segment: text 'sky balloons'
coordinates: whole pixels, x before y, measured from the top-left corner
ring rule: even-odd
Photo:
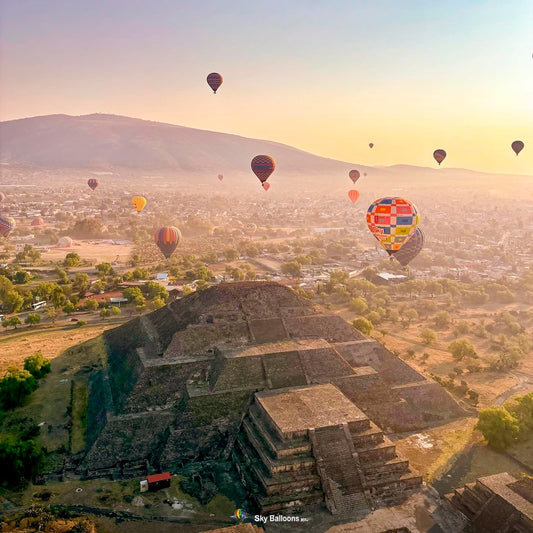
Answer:
[[[223,81],[223,80],[222,76],[218,73],[210,73],[207,77],[207,82],[215,94],[218,89],[221,85]]]
[[[349,176],[353,183],[356,184],[354,183],[358,180],[360,176],[360,172],[359,171],[354,169],[349,172]]]
[[[421,228],[417,227],[407,242],[397,251],[389,251],[389,255],[395,258],[403,266],[407,266],[409,262],[413,260],[420,252],[423,248],[425,240],[425,236]]]
[[[348,195],[351,201],[355,203],[358,199],[360,195],[359,191],[355,190],[350,190],[348,193]]]
[[[398,197],[385,197],[375,201],[369,206],[366,217],[368,226],[371,232],[375,237],[387,251],[397,251],[408,241],[411,235],[415,230],[420,220],[420,216],[415,205],[409,201]]]
[[[137,211],[139,213],[143,210],[147,203],[147,199],[141,196],[136,196],[132,198],[132,204],[133,206]]]
[[[266,182],[266,181],[275,169],[275,161],[271,156],[267,155],[257,155],[252,159],[251,166],[252,170],[261,182],[262,183]]]
[[[155,234],[154,238],[157,245],[163,254],[167,259],[171,256],[179,244],[182,238],[181,233],[179,229],[173,226],[166,226],[159,229]]]
[[[223,175],[222,174],[218,174],[218,176],[217,176],[220,181],[224,180],[223,179]]]
[[[434,151],[433,156],[434,158],[437,162],[440,165],[443,160],[445,159],[447,154],[446,154],[445,150],[441,149],[438,149]]]
[[[369,143],[369,147],[372,148],[373,148],[374,144],[375,143]]]
[[[15,229],[16,225],[16,224],[15,220],[11,217],[3,216],[0,215],[0,235],[7,238],[11,232]]]
[[[524,143],[518,139],[511,144],[511,146],[513,150],[517,156],[524,147]]]
[[[93,191],[97,188],[99,181],[98,183],[98,179],[94,178],[90,178],[87,183],[88,183],[88,185]]]
[[[271,185],[270,183],[266,182],[262,184],[262,188],[263,187],[265,191],[268,191]]]
[[[2,203],[5,199],[6,197],[4,193],[0,192],[0,203]]]

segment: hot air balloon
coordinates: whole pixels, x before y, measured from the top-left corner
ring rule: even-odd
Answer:
[[[220,181],[224,180],[223,179],[223,175],[222,174],[218,174],[218,176],[217,176]]]
[[[511,144],[511,146],[513,150],[517,156],[524,147],[524,143],[518,139]]]
[[[369,206],[366,217],[368,226],[371,232],[375,237],[387,251],[398,251],[408,240],[418,224],[420,219],[416,206],[409,201],[398,197],[385,197],[375,201]]]
[[[364,176],[367,176],[367,173],[364,173]]]
[[[359,171],[354,169],[349,172],[349,176],[353,183],[355,184],[357,180],[358,180],[360,176],[360,172]]]
[[[441,162],[445,159],[447,154],[446,154],[445,150],[441,149],[438,149],[434,151],[433,156],[439,165],[440,167]]]
[[[207,82],[215,94],[218,89],[221,85],[223,81],[223,80],[222,76],[218,73],[210,73],[207,77]]]
[[[0,203],[2,203],[5,199],[6,197],[4,193],[0,192]]]
[[[0,215],[0,235],[7,238],[11,232],[15,229],[16,225],[16,224],[15,220],[11,217],[5,216]]]
[[[268,191],[271,185],[270,183],[266,182],[262,184],[262,188],[263,187],[265,191]]]
[[[132,198],[132,204],[133,206],[137,211],[139,213],[143,210],[146,205],[147,201],[145,200],[147,199],[142,196],[136,196]]]
[[[99,183],[97,178],[90,178],[87,183],[88,183],[88,186],[94,191],[97,187]]]
[[[369,147],[372,149],[374,145],[374,143],[369,143]]]
[[[253,235],[256,231],[257,229],[257,225],[254,223],[248,223],[244,224],[244,229],[245,233],[249,235]]]
[[[171,256],[179,244],[182,238],[181,233],[179,229],[173,226],[164,226],[159,229],[155,234],[154,238],[157,245],[163,254],[167,259]]]
[[[407,266],[409,262],[413,260],[420,252],[424,246],[425,236],[421,228],[417,227],[407,242],[397,251],[388,251],[389,255],[399,261],[402,266]]]
[[[351,201],[354,203],[357,201],[360,195],[359,191],[355,190],[350,190],[348,193],[348,195]]]
[[[267,155],[258,155],[253,158],[251,163],[251,167],[254,173],[262,183],[266,182],[266,181],[273,172],[275,168],[275,161],[271,156]]]
[[[58,240],[57,247],[64,248],[71,248],[73,245],[73,241],[70,237],[66,236],[63,236]]]
[[[44,220],[40,217],[36,217],[32,220],[31,225],[32,226],[40,226],[44,225]]]

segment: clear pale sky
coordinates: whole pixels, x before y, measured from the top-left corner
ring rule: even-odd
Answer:
[[[96,112],[111,113],[278,141],[324,156],[364,164],[413,164],[433,167],[432,150],[442,147],[449,153],[444,165],[496,172],[533,173],[533,0],[456,0],[446,1],[418,0],[71,0],[3,0],[0,4],[0,120],[56,113],[78,115]],[[221,72],[225,81],[216,96],[212,94],[204,79],[212,71]],[[510,143],[519,138],[527,144],[518,158],[510,149]]]

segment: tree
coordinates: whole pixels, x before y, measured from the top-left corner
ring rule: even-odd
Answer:
[[[162,298],[158,297],[157,297],[150,302],[149,305],[150,310],[154,311],[164,306],[165,305],[165,301]]]
[[[15,367],[9,367],[5,375],[0,381],[0,406],[5,409],[11,409],[20,406],[28,395],[38,388],[38,383],[28,370],[21,370]]]
[[[2,299],[3,306],[3,310],[8,313],[16,313],[22,308],[24,301],[23,297],[15,290],[9,290]]]
[[[444,328],[442,329],[449,327],[451,320],[450,314],[446,311],[440,311],[435,317],[435,325],[439,328]]]
[[[360,315],[366,312],[368,308],[368,305],[366,299],[362,297],[356,297],[358,298],[353,298],[350,302],[350,308],[356,313]]]
[[[38,472],[41,464],[44,459],[44,454],[39,445],[33,440],[17,440],[13,438],[8,438],[0,442],[0,482],[10,485],[16,485],[20,484],[21,479],[31,480]]]
[[[96,264],[95,267],[98,272],[99,276],[105,276],[112,275],[113,271],[111,264],[106,262],[101,262],[103,263]]]
[[[223,251],[224,256],[225,258],[228,262],[236,260],[239,256],[239,251],[233,248],[228,248]]]
[[[519,425],[517,419],[513,416],[503,407],[495,407],[486,409],[480,411],[478,422],[475,428],[482,432],[490,447],[498,451],[502,451],[512,444],[516,437],[519,431]]]
[[[474,347],[468,340],[464,339],[459,339],[451,342],[448,348],[452,355],[455,360],[459,361],[465,358],[476,358],[478,357]]]
[[[79,265],[80,261],[80,255],[75,252],[69,252],[70,253],[67,253],[64,262],[63,260],[63,265],[68,268],[75,267]]]
[[[13,284],[9,278],[4,275],[0,275],[0,300],[4,300],[6,296],[7,293],[13,290]]]
[[[90,285],[90,281],[89,276],[85,273],[76,273],[72,285],[72,289],[78,293],[79,293],[82,298],[88,289]]]
[[[87,299],[85,306],[87,310],[92,311],[94,311],[99,308],[98,307],[99,305],[97,301],[91,298]]]
[[[382,318],[380,314],[376,311],[370,311],[367,315],[366,317],[371,323],[375,325],[380,323]]]
[[[293,278],[297,278],[301,277],[301,264],[296,261],[289,261],[291,262],[286,262],[281,265],[281,272],[286,275],[288,275]]]
[[[52,307],[47,309],[47,316],[51,323],[54,324],[57,318],[57,312],[56,308]]]
[[[455,335],[464,335],[468,333],[470,329],[468,323],[465,321],[459,321],[456,326],[454,331]]]
[[[66,272],[65,271],[65,270],[58,268],[56,268],[56,274],[58,277],[58,283],[63,285],[69,283],[69,280]]]
[[[72,302],[68,301],[62,309],[63,311],[64,312],[69,315],[75,311],[75,306]]]
[[[25,322],[26,325],[27,323],[30,327],[33,325],[39,324],[41,320],[41,317],[36,313],[31,313],[26,317]]]
[[[168,297],[168,293],[163,286],[158,283],[152,281],[148,281],[148,282],[144,284],[141,290],[144,295],[149,299],[152,299],[158,297],[165,299],[169,298]]]
[[[25,271],[19,271],[15,273],[14,280],[16,284],[25,284],[29,282],[31,278],[31,277],[29,273]]]
[[[18,316],[14,316],[9,318],[2,321],[2,326],[5,327],[12,327],[17,330],[17,326],[21,324],[21,322]]]
[[[421,331],[420,336],[424,344],[428,345],[432,345],[436,342],[437,338],[436,334],[433,330],[426,328]]]
[[[353,327],[365,335],[370,335],[373,329],[373,325],[370,321],[365,318],[358,318],[353,321],[352,324]]]
[[[51,363],[48,359],[43,356],[41,352],[37,352],[37,353],[28,357],[24,361],[24,369],[28,371],[31,375],[37,379],[41,379],[43,377],[51,371]]]
[[[415,309],[411,308],[408,308],[403,312],[401,316],[403,321],[406,322],[407,327],[409,327],[410,326],[412,321],[417,320],[419,317],[418,313]]]
[[[116,306],[112,306],[110,309],[110,314],[116,316],[117,316],[121,314],[121,310],[120,308]]]
[[[103,320],[104,319],[109,316],[110,316],[110,310],[107,308],[102,308],[100,311],[100,316]]]

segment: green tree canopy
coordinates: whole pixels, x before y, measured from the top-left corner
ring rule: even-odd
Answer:
[[[498,451],[502,451],[512,444],[516,437],[519,431],[519,427],[517,419],[513,416],[503,407],[494,407],[480,411],[479,418],[476,428],[482,432],[490,447]]]

